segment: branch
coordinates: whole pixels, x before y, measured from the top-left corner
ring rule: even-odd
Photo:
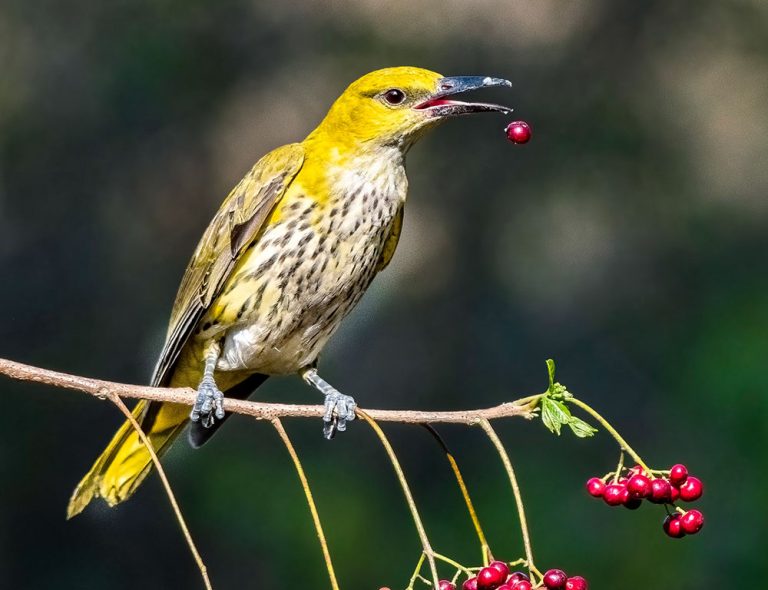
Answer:
[[[5,359],[0,359],[0,374],[16,380],[34,382],[61,388],[79,391],[104,399],[113,396],[144,399],[154,401],[169,402],[193,406],[198,392],[191,388],[160,388],[119,383],[73,375],[32,366]],[[494,407],[484,409],[452,411],[365,410],[370,417],[380,422],[395,422],[412,424],[435,423],[478,424],[485,420],[514,417],[534,418],[532,402],[540,396],[532,396],[513,402],[504,403]],[[321,418],[325,411],[323,405],[302,405],[254,402],[224,398],[224,409],[228,412],[250,416],[263,421],[290,417]]]

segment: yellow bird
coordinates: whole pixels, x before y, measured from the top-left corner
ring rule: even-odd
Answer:
[[[444,77],[438,73],[414,67],[396,67],[371,72],[351,84],[335,102],[322,122],[304,141],[279,147],[259,160],[227,197],[202,237],[183,276],[172,311],[167,337],[151,382],[155,386],[198,388],[198,400],[191,412],[183,405],[141,401],[133,411],[158,453],[166,449],[191,419],[189,440],[196,448],[205,442],[226,418],[222,405],[223,395],[244,399],[269,376],[296,373],[325,396],[324,435],[329,438],[354,418],[355,402],[322,379],[316,369],[317,358],[324,345],[369,286],[376,274],[387,266],[395,250],[401,229],[408,185],[403,161],[407,151],[422,134],[450,117],[477,112],[512,112],[507,106],[451,100],[450,95],[483,87],[512,86],[507,80],[478,76]],[[68,507],[68,519],[81,512],[92,499],[101,496],[111,507],[129,498],[152,469],[151,456],[126,421],[75,489]]]

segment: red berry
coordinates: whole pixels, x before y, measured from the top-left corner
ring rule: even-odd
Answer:
[[[511,574],[507,580],[507,582],[513,585],[521,581],[531,581],[528,575],[520,571],[516,571]]]
[[[663,529],[667,535],[673,538],[682,538],[686,534],[682,527],[681,519],[679,514],[675,514],[673,515],[668,515],[663,522]]]
[[[671,486],[665,479],[657,478],[651,481],[651,494],[649,498],[651,502],[659,504],[667,503],[671,502]]]
[[[530,581],[526,580],[523,580],[518,582],[513,586],[513,590],[532,590],[532,586]]]
[[[478,590],[478,582],[477,577],[473,577],[468,579],[464,582],[462,586],[462,590]]]
[[[549,569],[544,575],[543,582],[546,587],[551,590],[559,590],[564,588],[567,580],[567,575],[562,570],[556,569]]]
[[[605,482],[598,478],[594,477],[587,481],[586,487],[588,492],[592,497],[599,498],[603,497],[606,486]]]
[[[635,466],[629,469],[630,477],[633,475],[637,474],[644,475],[646,474],[645,470],[639,465],[635,465]]]
[[[700,531],[704,524],[704,518],[702,513],[698,510],[694,510],[687,511],[680,519],[682,528],[685,533],[690,534],[694,534]]]
[[[523,144],[528,142],[531,138],[532,133],[529,125],[523,121],[516,121],[511,123],[504,129],[508,140],[516,144]]]
[[[588,585],[586,579],[580,576],[573,576],[568,578],[566,582],[565,589],[568,590],[588,590]]]
[[[513,586],[511,584],[505,583],[497,588],[497,590],[513,590]]]
[[[684,484],[679,487],[680,494],[680,498],[682,501],[689,502],[694,501],[701,497],[703,492],[703,485],[700,479],[694,476],[688,476]]]
[[[617,483],[606,486],[603,496],[604,501],[611,506],[616,506],[624,504],[629,498],[629,493],[626,486]]]
[[[647,476],[636,474],[631,477],[627,483],[627,488],[629,493],[632,498],[643,498],[648,497],[651,493],[651,481]]]
[[[683,464],[677,464],[672,466],[670,470],[669,481],[673,486],[678,487],[683,484],[686,480],[688,476],[688,470]]]
[[[624,503],[624,507],[630,510],[636,510],[641,506],[642,502],[642,498],[630,498]]]
[[[451,582],[447,580],[439,580],[438,590],[456,590],[456,585]]]
[[[489,567],[494,568],[498,570],[501,575],[502,582],[506,580],[510,573],[509,566],[505,562],[499,561],[494,561],[489,564],[488,568]]]
[[[680,492],[678,488],[673,486],[670,486],[671,495],[670,496],[671,503],[676,503],[680,496]]]
[[[477,576],[477,586],[478,590],[496,590],[506,579],[507,575],[502,573],[498,568],[488,566],[481,569]]]

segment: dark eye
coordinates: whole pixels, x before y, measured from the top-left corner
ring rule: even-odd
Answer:
[[[402,103],[406,98],[405,94],[402,90],[398,89],[390,89],[384,93],[383,97],[386,102],[392,105],[397,105]]]

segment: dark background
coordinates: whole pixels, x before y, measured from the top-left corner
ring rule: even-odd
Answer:
[[[488,91],[481,98],[508,102],[534,128],[534,140],[524,147],[506,143],[498,115],[454,121],[425,138],[409,155],[410,197],[400,252],[326,350],[322,367],[327,379],[368,407],[441,409],[483,407],[545,389],[545,358],[556,358],[561,382],[607,415],[649,462],[660,468],[682,460],[705,480],[705,531],[694,539],[670,540],[661,531],[662,508],[611,509],[586,497],[583,481],[614,466],[618,450],[604,432],[590,441],[551,436],[540,424],[513,420],[498,425],[521,477],[539,568],[558,567],[586,576],[596,588],[716,588],[752,584],[767,574],[764,448],[768,440],[766,384],[768,201],[768,10],[761,0],[680,2],[389,0],[355,0],[312,3],[178,0],[97,3],[11,0],[0,4],[0,355],[50,368],[126,382],[146,383],[160,346],[176,286],[196,241],[225,194],[264,152],[307,135],[346,84],[367,71],[390,65],[419,65],[445,73],[500,76],[514,80],[512,92]],[[155,476],[130,501],[113,512],[98,505],[69,523],[63,513],[71,490],[122,420],[115,408],[84,395],[3,380],[0,437],[0,586],[13,589],[201,588],[200,579]],[[179,443],[166,458],[169,474],[217,589],[326,587],[327,579],[304,499],[286,452],[269,425],[238,417],[198,453]],[[321,439],[319,421],[287,423],[309,472],[343,589],[405,587],[421,547],[390,466],[370,430],[360,423],[330,444]],[[443,456],[421,429],[387,427],[413,485],[435,548],[470,565],[480,560],[471,527]],[[476,429],[445,427],[443,433],[456,451],[497,555],[511,560],[523,553],[509,485],[487,439]],[[297,379],[286,377],[259,390],[259,399],[307,401],[318,397]]]

